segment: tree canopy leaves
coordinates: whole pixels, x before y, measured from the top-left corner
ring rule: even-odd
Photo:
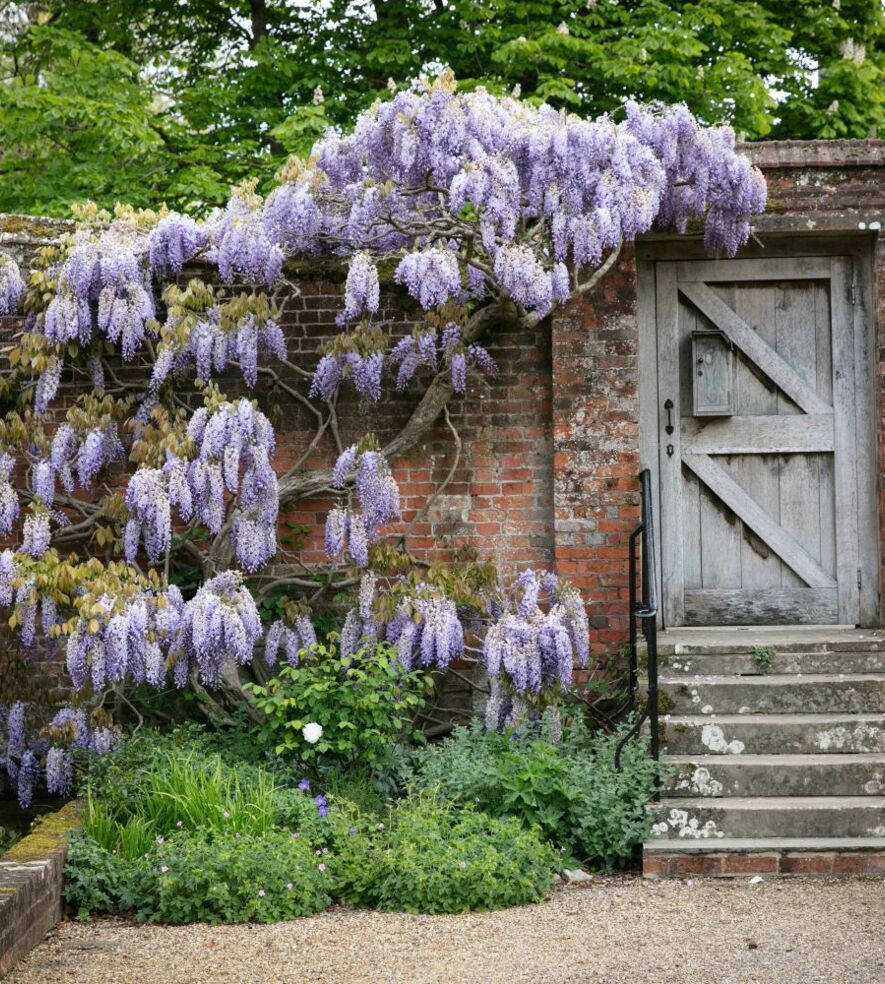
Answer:
[[[875,135],[883,117],[882,11],[878,0],[604,0],[553,3],[542,0],[239,0],[233,4],[206,0],[50,0],[45,6],[0,5],[0,209],[65,214],[69,203],[89,197],[106,206],[122,198],[140,205],[159,201],[196,210],[223,202],[230,185],[253,176],[265,187],[288,153],[304,153],[327,125],[345,126],[392,85],[447,64],[466,89],[481,84],[496,92],[513,91],[586,115],[617,111],[625,97],[660,103],[684,102],[705,123],[728,121],[747,139],[863,137]]]

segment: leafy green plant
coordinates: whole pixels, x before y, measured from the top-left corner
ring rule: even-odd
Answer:
[[[274,824],[276,786],[273,777],[260,768],[253,778],[244,778],[236,771],[225,767],[220,758],[184,757],[169,755],[142,779],[138,799],[138,813],[161,831],[174,831],[177,827],[257,835],[267,833]]]
[[[103,849],[125,860],[135,861],[155,848],[157,836],[161,836],[155,823],[143,815],[132,815],[121,821],[115,818],[105,805],[90,795],[87,799],[87,805],[83,823],[83,833]]]
[[[275,831],[259,837],[236,834],[207,838],[195,833],[174,836],[161,845],[150,859],[136,868],[120,897],[121,907],[135,909],[138,920],[172,923],[270,922],[314,914],[329,906],[331,880],[325,855],[316,856],[308,842],[287,832]]]
[[[248,685],[256,705],[266,720],[261,738],[278,754],[295,755],[304,762],[326,769],[333,764],[345,765],[359,763],[372,771],[383,770],[390,759],[392,745],[412,733],[411,714],[424,705],[424,694],[429,686],[429,676],[422,671],[407,671],[396,661],[394,648],[385,643],[378,643],[362,649],[352,657],[342,658],[332,645],[319,644],[304,654],[304,661],[297,667],[284,666],[265,686]],[[314,740],[311,730],[303,731],[307,725],[319,725],[323,732]]]
[[[63,897],[68,906],[72,908],[77,919],[86,920],[92,915],[112,912],[118,907],[122,886],[131,875],[132,867],[86,833],[76,833],[70,838],[64,872]]]
[[[392,806],[384,822],[351,827],[334,860],[341,892],[349,901],[388,910],[421,913],[450,913],[501,908],[541,900],[549,889],[559,858],[537,829],[528,829],[514,817],[494,818],[468,805],[459,806],[424,793],[401,800]]]
[[[432,788],[455,802],[470,803],[496,816],[510,815],[540,827],[551,841],[565,850],[565,859],[608,871],[628,863],[636,847],[649,835],[650,825],[645,805],[654,794],[658,768],[648,754],[647,743],[639,739],[624,747],[620,772],[614,765],[614,750],[622,731],[613,735],[591,734],[575,721],[566,728],[559,743],[543,730],[521,734],[502,735],[486,731],[478,724],[456,728],[449,739],[414,753],[412,770],[404,779],[420,789]]]
[[[766,673],[770,671],[772,665],[772,661],[775,654],[774,650],[769,647],[759,646],[753,646],[753,658],[756,665],[762,673]]]

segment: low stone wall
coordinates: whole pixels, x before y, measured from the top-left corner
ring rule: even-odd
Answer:
[[[81,805],[75,801],[67,804],[59,811],[41,818],[32,831],[0,858],[0,977],[4,976],[24,956],[58,923],[62,914],[62,883],[69,833],[80,824]]]

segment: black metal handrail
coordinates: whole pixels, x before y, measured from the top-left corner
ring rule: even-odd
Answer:
[[[621,752],[627,741],[638,734],[645,720],[649,720],[651,756],[657,761],[659,757],[657,636],[657,583],[655,561],[656,551],[651,478],[650,470],[646,468],[639,473],[641,503],[640,522],[631,534],[629,542],[629,682],[631,695],[635,695],[638,688],[638,624],[645,640],[647,660],[647,694],[645,706],[630,729],[619,742],[615,754],[615,767],[620,770]],[[637,599],[637,545],[639,545],[639,586],[642,597]]]

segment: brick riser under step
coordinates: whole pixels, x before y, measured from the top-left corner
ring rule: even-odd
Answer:
[[[860,874],[885,878],[885,651],[882,639],[858,643],[856,633],[811,645],[780,644],[764,674],[749,647],[720,645],[681,647],[678,653],[663,644],[659,684],[662,696],[661,742],[664,762],[672,769],[660,802],[649,807],[655,812],[656,836],[644,846],[643,871],[648,877]]]
[[[885,878],[885,845],[868,850],[854,850],[848,845],[812,851],[805,843],[800,849],[739,845],[717,851],[666,853],[645,852],[643,858],[643,876],[652,878],[673,877],[733,877],[814,875],[819,876],[860,876]]]

